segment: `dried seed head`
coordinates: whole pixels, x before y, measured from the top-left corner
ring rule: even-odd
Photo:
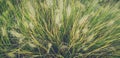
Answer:
[[[67,14],[67,17],[69,17],[71,13],[71,6],[69,4],[66,10]]]
[[[29,26],[27,22],[25,21],[23,21],[23,25],[27,28],[29,28]]]
[[[80,25],[85,23],[86,22],[87,22],[89,15],[85,15],[87,16],[83,16],[79,21],[79,23]]]
[[[27,9],[25,9],[29,11],[29,15],[34,18],[35,16],[35,10],[30,1],[29,0],[26,4]]]
[[[29,42],[29,44],[28,42],[29,46],[34,48],[35,47],[37,46],[34,44]]]
[[[48,43],[48,48],[51,48],[52,44],[50,43]]]
[[[32,28],[33,30],[34,26],[30,21],[29,26],[31,30]]]
[[[8,56],[14,58],[15,56],[15,54],[11,52],[7,54]]]
[[[58,9],[56,9],[55,12],[55,23],[60,27],[61,26],[62,16],[62,12]]]
[[[49,53],[50,49],[52,46],[52,44],[50,43],[48,43],[48,48],[47,53]]]
[[[85,34],[88,32],[88,28],[86,27],[81,31]]]
[[[63,9],[63,0],[59,0],[58,5],[58,6],[62,13]]]
[[[115,20],[111,20],[107,25],[108,26],[112,26],[110,25],[114,24]]]
[[[15,31],[16,30],[11,30],[10,33],[14,36],[18,38],[23,39],[26,37],[24,36],[22,36],[24,35]]]
[[[53,5],[53,0],[46,0],[46,2],[48,6],[48,7],[52,7]]]
[[[1,27],[2,35],[5,36],[7,35],[6,29],[3,27]]]
[[[68,46],[66,45],[62,45],[60,48],[60,53],[64,54],[65,52],[66,50],[67,52]]]

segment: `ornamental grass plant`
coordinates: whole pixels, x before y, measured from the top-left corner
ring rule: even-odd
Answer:
[[[120,58],[120,1],[114,0],[116,1],[105,2],[102,0],[0,0],[0,58]]]

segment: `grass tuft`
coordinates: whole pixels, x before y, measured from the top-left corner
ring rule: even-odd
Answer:
[[[0,57],[5,58],[55,58],[119,58],[120,56],[120,29],[120,1],[115,0],[115,1],[110,0],[106,1],[100,0],[0,0]]]

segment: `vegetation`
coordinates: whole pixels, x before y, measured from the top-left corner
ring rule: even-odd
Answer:
[[[100,0],[0,0],[0,58],[120,58],[120,8],[120,1],[118,0],[111,1],[113,0],[111,0],[107,3],[106,1]]]

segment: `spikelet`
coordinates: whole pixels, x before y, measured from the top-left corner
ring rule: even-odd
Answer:
[[[46,0],[46,2],[48,6],[48,7],[52,7],[53,5],[53,0]]]
[[[67,14],[67,17],[69,17],[71,13],[71,6],[69,4],[66,10]]]
[[[94,35],[95,34],[92,34],[88,36],[87,41],[88,42],[92,41],[94,38],[93,39]]]
[[[30,21],[29,26],[29,27],[32,31],[34,27],[34,26]]]
[[[107,26],[112,26],[110,25],[114,24],[115,20],[112,20],[108,22]]]
[[[3,27],[1,27],[2,35],[5,36],[7,35],[6,29]]]
[[[52,45],[51,43],[48,43],[48,48],[47,52],[48,54]]]
[[[60,27],[62,23],[61,24],[62,18],[62,11],[61,13],[59,9],[56,9],[55,12],[56,16],[55,14],[55,23]]]
[[[85,23],[86,21],[87,23],[87,20],[89,16],[90,15],[85,15],[87,16],[83,16],[79,21],[80,26],[81,25]]]
[[[58,27],[62,27],[61,26],[62,23],[61,23],[63,16],[62,17],[63,7],[63,0],[59,0],[58,4],[58,8],[55,10],[55,14],[54,18],[55,16],[55,22],[57,26],[58,24]]]
[[[23,35],[19,33],[14,30],[11,30],[10,33],[14,36],[18,38],[24,38],[24,36]]]
[[[15,57],[15,54],[12,52],[10,52],[6,54],[10,57],[13,58]]]
[[[29,9],[26,9],[29,11],[29,15],[33,18],[35,17],[35,10],[32,5],[30,1],[29,0],[26,4],[28,5],[25,6]]]
[[[62,13],[63,10],[63,0],[59,0],[58,5],[59,8]]]
[[[82,31],[85,35],[88,31],[88,28],[86,27],[84,27]]]
[[[29,26],[27,22],[25,21],[23,21],[23,25],[27,28],[29,28]]]
[[[29,46],[34,48],[35,46],[36,48],[36,45],[30,42],[29,43],[28,42]]]

